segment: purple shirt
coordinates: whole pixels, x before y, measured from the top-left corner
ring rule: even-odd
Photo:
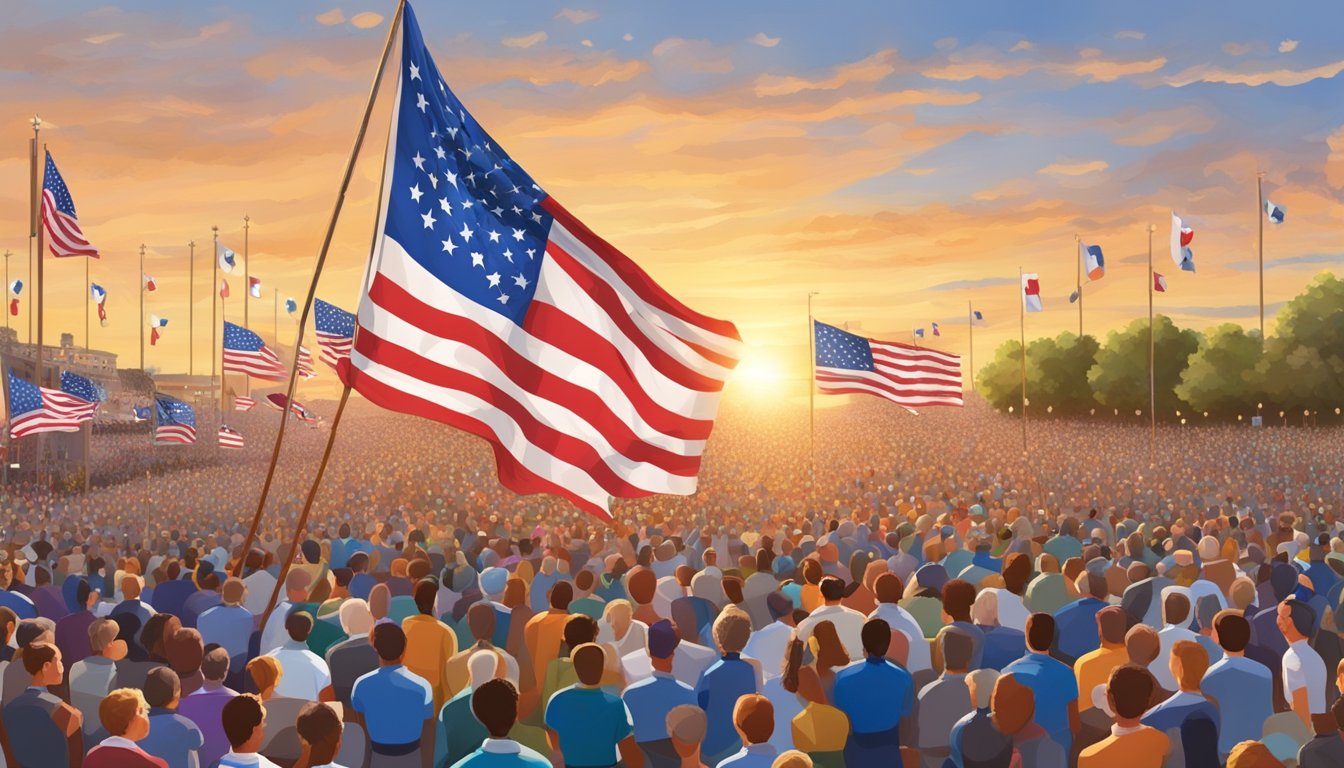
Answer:
[[[227,702],[238,694],[230,688],[208,684],[212,689],[202,688],[191,694],[182,698],[178,708],[178,714],[192,721],[199,729],[203,737],[203,744],[198,752],[199,764],[203,766],[212,765],[231,749],[222,725],[222,710]]]

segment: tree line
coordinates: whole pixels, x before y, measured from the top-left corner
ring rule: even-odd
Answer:
[[[1167,315],[1153,317],[1155,400],[1159,420],[1174,421],[1196,414],[1223,419],[1252,416],[1259,412],[1270,418],[1282,412],[1299,418],[1304,411],[1335,416],[1344,404],[1344,281],[1322,272],[1278,312],[1275,332],[1262,342],[1260,331],[1228,322],[1201,332],[1177,326]],[[1037,416],[1123,415],[1140,411],[1146,416],[1149,408],[1149,323],[1145,317],[1107,334],[1104,344],[1094,337],[1067,332],[1030,341],[1026,350],[1028,411]],[[1015,339],[998,347],[993,361],[979,370],[977,390],[995,409],[1020,408],[1022,347]]]

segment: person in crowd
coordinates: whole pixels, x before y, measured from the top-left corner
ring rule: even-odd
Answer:
[[[680,705],[670,710],[666,719],[666,728],[674,750],[679,758],[678,768],[708,768],[701,759],[703,740],[707,732],[707,717],[702,709],[693,705]]]
[[[972,641],[968,636],[957,633],[945,633],[938,638],[943,644],[944,671],[938,679],[928,684],[919,691],[916,710],[917,724],[917,737],[915,745],[918,749],[922,765],[926,768],[940,768],[950,754],[950,733],[954,725],[972,711],[973,705],[966,680],[969,669]]]
[[[266,654],[275,658],[284,672],[275,690],[276,695],[305,700],[316,700],[320,692],[331,684],[331,676],[326,661],[308,649],[308,640],[315,622],[314,617],[305,610],[293,610],[285,621],[285,628],[289,638],[279,647]]]
[[[81,734],[82,713],[48,691],[49,687],[61,685],[64,677],[62,661],[58,648],[50,642],[33,642],[24,649],[20,668],[28,680],[28,686],[0,710],[0,715],[15,764],[23,768],[61,768],[78,765],[83,749]]]
[[[97,743],[106,735],[102,730],[98,714],[102,699],[114,688],[116,679],[116,663],[127,656],[127,646],[124,640],[118,639],[119,629],[115,621],[108,619],[98,619],[89,626],[86,641],[89,651],[85,658],[73,664],[68,675],[70,702],[82,715],[85,743]]]
[[[679,639],[670,621],[661,620],[647,628],[647,651],[653,671],[652,676],[627,686],[621,696],[633,720],[635,741],[646,758],[646,765],[652,768],[676,768],[680,761],[672,744],[666,728],[667,715],[674,707],[697,704],[696,692],[691,687],[677,680],[673,674],[673,661]]]
[[[1055,617],[1045,613],[1036,613],[1029,616],[1026,626],[1027,655],[1004,668],[1003,673],[1013,675],[1016,682],[1026,686],[1031,690],[1034,698],[1035,722],[1046,730],[1052,740],[1068,754],[1072,746],[1073,736],[1079,729],[1079,690],[1072,669],[1049,655],[1055,640]]]
[[[1034,719],[1034,695],[1031,688],[1018,682],[1014,674],[1006,672],[996,680],[991,700],[992,720],[1000,732],[1012,739],[1015,763],[1046,768],[1052,766],[1065,766],[1067,762],[1064,750]]]
[[[1319,654],[1309,645],[1309,638],[1314,634],[1315,612],[1306,602],[1293,598],[1284,601],[1278,605],[1277,626],[1288,646],[1282,658],[1282,676],[1284,696],[1293,711],[1310,729],[1313,715],[1327,713],[1325,690],[1327,684],[1325,666]]]
[[[1130,663],[1116,668],[1111,673],[1107,683],[1106,697],[1108,708],[1114,715],[1115,723],[1110,736],[1082,751],[1078,758],[1078,768],[1162,768],[1171,750],[1170,740],[1162,731],[1142,724],[1142,718],[1148,707],[1157,684],[1146,667]]]
[[[405,666],[430,684],[434,694],[436,711],[449,698],[450,685],[447,675],[448,662],[458,651],[458,641],[453,629],[435,617],[434,609],[438,593],[437,582],[425,578],[414,585],[413,597],[418,613],[404,620],[402,626],[407,638]]]
[[[145,735],[134,739],[145,752],[162,760],[168,768],[192,768],[199,765],[199,751],[204,744],[204,737],[200,729],[192,721],[177,713],[181,698],[181,684],[176,672],[169,668],[161,667],[150,671],[146,679],[143,695],[148,708],[148,723]]]
[[[424,679],[408,670],[402,663],[406,648],[406,635],[399,625],[389,622],[375,625],[371,633],[371,642],[379,658],[379,668],[355,680],[351,696],[352,709],[361,718],[370,742],[372,768],[417,768],[421,763],[421,742],[428,723],[435,715],[432,689]]]
[[[149,706],[139,690],[122,688],[112,691],[101,701],[99,715],[103,729],[108,735],[84,757],[84,768],[169,768],[169,763],[161,757],[149,753],[136,743],[146,739],[150,731]]]
[[[713,635],[722,657],[703,672],[694,690],[698,705],[705,710],[709,725],[704,744],[704,760],[715,765],[742,748],[740,736],[733,725],[732,713],[740,696],[757,693],[757,670],[740,655],[750,636],[751,630],[750,618],[744,611],[729,607],[722,612],[714,623]]]
[[[338,609],[338,616],[342,629],[350,637],[328,649],[324,659],[331,676],[331,698],[344,706],[350,706],[350,697],[355,681],[364,675],[377,669],[379,665],[378,655],[370,641],[370,633],[376,621],[368,602],[359,598],[352,598],[343,601]],[[374,592],[385,592],[386,586],[380,585],[374,587]]]
[[[774,714],[770,700],[758,694],[748,694],[740,697],[734,707],[733,724],[739,734],[743,747],[736,753],[718,763],[719,768],[770,768],[779,754],[769,741],[774,729]]]
[[[1201,692],[1217,707],[1219,740],[1218,745],[1219,759],[1225,762],[1242,735],[1262,732],[1264,723],[1273,713],[1273,675],[1267,667],[1244,656],[1251,634],[1251,625],[1240,611],[1230,609],[1218,612],[1213,621],[1213,637],[1223,651],[1223,658],[1209,667],[1200,685]]]
[[[860,637],[865,657],[863,661],[846,668],[836,675],[834,699],[836,707],[849,718],[850,735],[845,750],[846,764],[860,765],[900,763],[900,733],[902,722],[913,714],[915,698],[913,679],[909,672],[885,658],[892,635],[889,625],[881,619],[870,619],[863,626]]]
[[[1218,709],[1201,693],[1201,685],[1209,665],[1207,653],[1200,643],[1190,640],[1179,640],[1172,648],[1169,664],[1171,673],[1178,686],[1177,692],[1148,711],[1140,722],[1167,734],[1171,745],[1169,768],[1184,768],[1187,751],[1182,736],[1192,719],[1201,718],[1207,721],[1216,736],[1219,719]],[[1189,745],[1193,749],[1200,745]]]
[[[472,694],[476,689],[501,676],[502,666],[499,657],[487,650],[474,652],[468,664],[470,678],[468,687],[460,691],[441,708],[437,717],[434,757],[433,763],[436,768],[449,768],[475,750],[490,735],[483,725],[472,714]]]
[[[967,674],[966,681],[973,711],[962,718],[954,725],[949,734],[949,758],[943,765],[951,764],[960,768],[997,768],[1011,764],[1014,752],[1013,740],[995,724],[992,710],[993,694],[1000,672],[982,667]]]
[[[486,682],[471,692],[472,715],[485,728],[489,735],[476,750],[455,764],[455,768],[549,768],[551,762],[541,754],[507,737],[518,718],[519,693],[512,682],[498,678]]]
[[[215,647],[206,653],[202,666],[204,681],[201,688],[182,699],[178,706],[178,714],[191,721],[200,731],[203,737],[203,744],[197,752],[201,765],[208,766],[219,760],[230,749],[230,742],[222,724],[221,714],[228,701],[239,694],[226,686],[225,681],[229,672],[230,659],[228,651],[221,647]]]
[[[645,760],[635,740],[631,714],[619,697],[600,687],[605,665],[605,649],[594,643],[587,643],[573,650],[571,654],[578,683],[556,693],[546,705],[543,718],[552,750],[560,754],[566,766],[607,766],[621,762],[632,768],[642,768]]]
[[[861,647],[860,634],[866,619],[862,613],[846,607],[841,604],[844,594],[845,586],[842,580],[833,576],[826,576],[821,579],[817,587],[823,604],[810,611],[807,618],[797,624],[797,636],[805,642],[811,639],[814,629],[819,622],[828,621],[833,625],[840,640],[849,651],[851,660],[858,660]]]
[[[256,695],[244,693],[230,698],[220,713],[222,727],[230,746],[229,751],[220,757],[217,763],[218,768],[280,768],[259,752],[264,739],[266,711],[262,702]]]
[[[295,728],[301,743],[301,751],[299,763],[314,768],[355,768],[355,766],[343,766],[334,762],[341,749],[343,733],[343,724],[340,716],[330,704],[318,702],[309,702],[299,713],[295,722]]]

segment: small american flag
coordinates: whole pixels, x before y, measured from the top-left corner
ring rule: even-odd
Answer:
[[[298,375],[305,379],[312,379],[317,377],[317,372],[314,366],[311,352],[306,348],[300,345],[297,364],[298,366]]]
[[[820,322],[815,322],[815,376],[819,391],[830,394],[866,393],[879,396],[906,407],[941,405],[963,406],[962,376],[959,356],[923,347],[868,339]]]
[[[290,403],[289,409],[292,415],[301,421],[308,422],[314,422],[318,420],[307,408],[297,401],[287,401],[286,395],[279,393],[273,393],[266,396],[265,401],[267,406],[279,411],[284,411],[286,402]]]
[[[225,321],[224,326],[223,355],[223,372],[241,373],[257,378],[271,380],[287,380],[288,373],[275,353],[265,345],[260,336],[248,329]]]
[[[155,445],[189,445],[196,443],[196,421],[193,408],[186,403],[165,395],[155,394],[157,422],[154,441]]]
[[[89,402],[68,393],[32,384],[18,377],[10,369],[8,373],[9,381],[10,430],[11,439],[44,432],[78,432],[82,422],[92,419],[98,406],[97,402]]]
[[[68,189],[48,150],[45,163],[41,209],[41,217],[49,238],[48,243],[51,253],[57,257],[68,257],[81,256],[99,258],[99,252],[86,238],[78,222],[74,204]]]
[[[314,300],[314,309],[316,336],[321,360],[334,368],[341,359],[350,357],[355,325],[355,315],[319,299]]]
[[[236,411],[248,411],[256,405],[256,399],[251,397],[241,396],[236,396],[234,400],[234,406]]]
[[[242,449],[245,445],[245,441],[243,435],[238,431],[225,425],[221,425],[218,430],[218,444],[220,448],[229,449]]]
[[[637,263],[598,236],[549,195],[494,140],[447,87],[426,46],[412,9],[405,5],[402,42],[387,158],[388,179],[373,256],[375,269],[359,307],[357,346],[339,369],[344,381],[380,407],[446,423],[485,439],[493,446],[500,482],[516,493],[556,493],[601,519],[610,519],[610,499],[664,494],[689,495],[696,491],[701,460],[726,378],[742,354],[742,343],[734,324],[695,312],[658,285]]]

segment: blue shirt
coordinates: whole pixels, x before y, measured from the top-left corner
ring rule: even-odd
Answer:
[[[630,713],[620,698],[602,689],[570,686],[554,694],[545,709],[544,720],[546,727],[556,732],[564,761],[567,766],[612,766],[621,759],[616,746],[634,732]]]
[[[637,743],[667,739],[666,717],[672,708],[684,704],[695,705],[697,701],[694,690],[671,675],[655,671],[651,677],[632,684],[623,691],[622,698],[634,721],[634,736]]]
[[[0,589],[0,605],[11,609],[19,620],[39,618],[35,605],[28,597],[17,592],[5,589]]]
[[[550,768],[550,761],[538,753],[511,740],[505,739],[486,739],[480,748],[453,765],[452,768]]]
[[[1097,613],[1108,605],[1103,601],[1090,596],[1078,599],[1059,608],[1054,615],[1056,625],[1055,652],[1066,663],[1072,663],[1085,654],[1100,648],[1100,639],[1096,619]]]
[[[193,764],[192,758],[197,756],[197,752],[203,745],[203,734],[195,723],[171,710],[160,708],[151,708],[149,714],[149,733],[136,744],[147,753],[164,760],[170,768],[190,768]]]
[[[386,745],[401,745],[419,742],[424,721],[434,717],[432,688],[421,678],[399,665],[381,667],[358,678],[353,687],[351,698],[352,708],[363,715],[367,734],[370,742]]]
[[[1157,729],[1173,737],[1173,748],[1180,743],[1180,729],[1185,720],[1193,715],[1202,714],[1208,717],[1216,726],[1219,722],[1218,711],[1208,700],[1198,694],[1188,693],[1177,693],[1151,709],[1142,719],[1141,724]],[[1239,734],[1236,738],[1241,741],[1245,738],[1245,734]]]
[[[728,653],[702,673],[695,690],[697,704],[706,712],[708,727],[702,747],[702,754],[712,756],[740,748],[741,742],[733,723],[733,710],[740,696],[757,692],[755,668],[745,661],[736,653]]]
[[[767,742],[747,746],[720,762],[716,768],[771,768],[778,755],[777,750]]]
[[[205,643],[217,643],[229,652],[231,658],[235,660],[247,653],[249,641],[253,631],[254,616],[241,605],[233,606],[220,605],[206,611],[199,616],[196,623]]]
[[[1229,754],[1233,746],[1249,734],[1262,733],[1264,722],[1273,714],[1272,705],[1273,679],[1271,671],[1263,664],[1244,657],[1227,656],[1209,668],[1202,681],[1201,691],[1218,705],[1219,745],[1220,756]]]
[[[981,626],[984,638],[981,668],[1000,670],[1024,656],[1026,652],[1025,633],[1010,627],[996,626]]]
[[[910,715],[914,704],[914,686],[911,674],[883,657],[870,657],[861,662],[852,664],[836,673],[834,691],[834,705],[848,716],[853,733],[864,734],[885,732],[897,728],[901,719]]]
[[[1052,739],[1068,753],[1072,742],[1069,715],[1069,704],[1077,701],[1079,695],[1075,675],[1070,667],[1048,656],[1037,653],[1030,653],[1002,670],[1004,674],[1012,674],[1023,684],[1032,689],[1035,699],[1035,710],[1034,721],[1047,731]]]

